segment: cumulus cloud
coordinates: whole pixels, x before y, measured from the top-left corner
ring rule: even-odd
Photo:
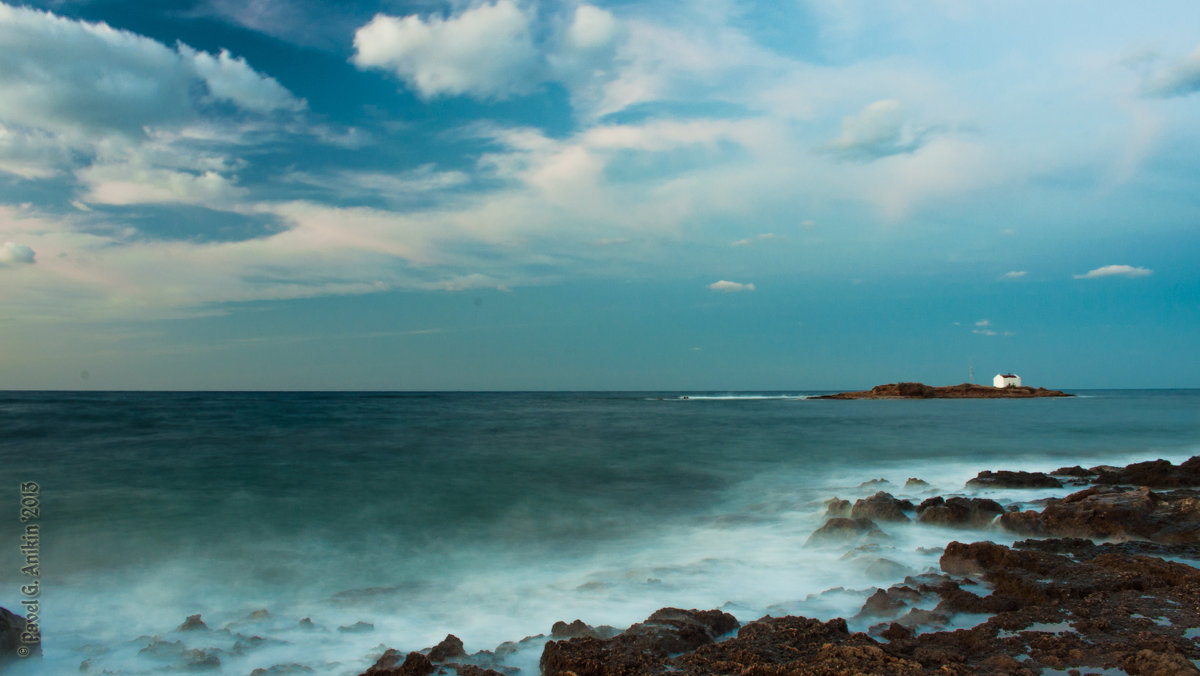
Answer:
[[[563,82],[577,103],[601,96],[593,91],[614,78],[613,69],[617,51],[627,31],[610,11],[584,3],[557,12],[553,4],[541,9],[545,16],[539,16],[537,7],[526,7],[513,0],[496,0],[469,8],[448,17],[412,15],[399,17],[379,14],[355,31],[353,63],[360,67],[391,71],[425,100],[443,96],[470,96],[482,99],[500,99],[526,94],[545,82]]]
[[[873,102],[857,114],[843,118],[841,135],[825,148],[833,154],[847,160],[868,161],[899,154],[913,153],[924,144],[932,132],[931,128],[918,127],[909,120],[909,116],[899,101],[888,99]]]
[[[183,124],[196,118],[199,107],[209,102],[226,102],[248,111],[297,110],[305,105],[272,79],[254,71],[245,61],[223,52],[215,56],[181,45],[175,50],[152,39],[102,24],[78,21],[35,10],[0,4],[0,120],[6,124],[63,133],[89,134],[113,132],[140,137],[147,126]]]
[[[1083,274],[1076,274],[1073,278],[1080,279],[1088,279],[1117,276],[1133,278],[1149,276],[1153,271],[1143,267],[1136,267],[1128,265],[1109,265],[1091,270]]]
[[[15,264],[33,264],[36,258],[35,253],[29,246],[9,241],[3,244],[0,248],[0,266]]]
[[[712,290],[722,292],[735,292],[754,291],[756,286],[752,283],[741,283],[725,280],[721,280],[707,286]]]
[[[1200,92],[1200,47],[1197,47],[1190,55],[1164,68],[1149,74],[1143,85],[1143,91],[1147,96],[1164,98],[1189,95]]]
[[[124,163],[120,164],[95,165],[77,172],[77,177],[87,185],[87,191],[83,198],[83,203],[117,205],[164,203],[195,204],[216,207],[228,204],[245,195],[247,191],[238,187],[229,179],[212,170],[196,172],[176,171],[161,168],[141,167]]]
[[[360,67],[391,70],[424,98],[467,94],[483,98],[503,98],[529,91],[538,81],[538,53],[533,43],[532,18],[512,0],[498,0],[493,4],[483,4],[446,19],[434,16],[427,19],[412,14],[401,18],[380,14],[356,31],[354,41],[356,51],[352,61]]]

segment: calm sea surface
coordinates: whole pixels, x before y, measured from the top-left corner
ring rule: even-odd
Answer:
[[[892,493],[919,500],[931,493],[904,487],[906,477],[922,477],[938,494],[963,493],[963,482],[982,469],[1053,469],[1065,465],[1118,464],[1161,457],[1178,462],[1200,451],[1200,390],[1082,392],[1067,400],[814,401],[798,393],[603,393],[0,393],[0,508],[14,515],[0,526],[0,606],[19,610],[23,555],[19,550],[18,487],[27,480],[40,484],[44,661],[13,673],[74,673],[85,660],[97,673],[148,674],[221,662],[211,673],[241,674],[288,663],[329,674],[358,674],[386,644],[405,651],[424,648],[455,632],[472,652],[547,632],[556,619],[627,626],[663,606],[725,608],[744,621],[767,614],[853,615],[869,591],[898,580],[877,579],[879,556],[913,573],[937,564],[937,554],[924,550],[952,539],[1005,539],[998,534],[949,532],[913,524],[888,528],[894,542],[873,558],[803,546],[808,534],[822,523],[823,499],[861,497],[879,489],[858,487],[866,479],[888,478]],[[543,638],[523,643],[509,662],[533,674]],[[210,631],[177,632],[185,617],[200,613]],[[1012,491],[988,495],[1011,503],[1046,495]]]

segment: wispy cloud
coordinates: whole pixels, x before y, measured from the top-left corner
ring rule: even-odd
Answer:
[[[1082,274],[1073,275],[1075,279],[1088,279],[1117,276],[1132,278],[1145,277],[1151,275],[1153,271],[1143,267],[1136,267],[1128,265],[1109,265],[1094,269]]]
[[[1161,98],[1184,96],[1200,92],[1200,45],[1190,55],[1148,75],[1143,84],[1143,91],[1147,96]]]
[[[741,283],[725,280],[721,280],[707,286],[712,290],[722,292],[738,292],[755,291],[757,287],[752,283]]]
[[[1028,271],[1020,270],[1018,271],[1010,271],[1004,274],[1003,277],[1005,279],[1016,279],[1025,277]]]
[[[919,126],[912,122],[899,100],[879,100],[868,105],[856,115],[843,118],[841,135],[825,148],[843,159],[859,161],[870,161],[893,155],[913,153],[923,145],[935,130],[931,127]]]

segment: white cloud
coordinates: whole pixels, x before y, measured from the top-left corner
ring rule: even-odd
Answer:
[[[753,242],[749,239],[743,239],[737,240],[730,243],[730,246],[748,246]]]
[[[233,56],[223,48],[217,56],[194,50],[182,44],[177,47],[184,63],[191,61],[191,66],[205,82],[211,99],[231,102],[247,110],[259,113],[267,113],[277,110],[299,111],[305,108],[305,102],[295,97],[276,81],[253,70],[243,58]]]
[[[92,204],[126,205],[144,203],[165,203],[198,204],[216,208],[229,205],[246,195],[247,191],[238,187],[229,179],[214,171],[189,172],[138,166],[127,163],[96,165],[77,171],[77,177],[88,187],[82,202]]]
[[[752,283],[741,283],[723,280],[720,280],[707,286],[712,290],[722,292],[735,292],[754,291],[756,286]]]
[[[899,101],[889,99],[872,102],[856,115],[843,118],[841,136],[826,147],[833,153],[845,159],[867,161],[898,154],[911,153],[921,147],[931,132],[930,128],[917,126],[908,119],[908,115]]]
[[[1133,278],[1149,276],[1153,271],[1143,267],[1136,267],[1128,265],[1108,265],[1088,271],[1087,273],[1073,275],[1077,279],[1089,279],[1116,276]]]
[[[1143,91],[1147,96],[1164,98],[1179,96],[1184,96],[1200,92],[1200,45],[1191,54],[1165,68],[1150,74],[1144,82]]]
[[[1019,271],[1010,271],[1004,274],[1003,277],[1005,279],[1015,279],[1024,277],[1027,275],[1027,271],[1021,270]]]
[[[152,39],[102,24],[77,21],[45,12],[0,4],[0,123],[75,136],[114,132],[140,138],[145,127],[183,124],[198,117],[198,107],[211,100],[227,101],[252,112],[266,112],[277,109],[296,110],[305,105],[272,79],[254,71],[245,61],[223,53],[215,57],[182,45],[174,50]]]
[[[355,32],[354,42],[356,51],[352,61],[360,67],[391,70],[424,98],[467,94],[484,98],[502,98],[527,92],[539,81],[538,54],[533,42],[531,17],[512,0],[498,0],[493,4],[486,4],[466,10],[447,19],[434,16],[426,20],[415,14],[400,18],[379,14]]]
[[[974,323],[976,327],[985,327],[990,326],[990,320],[986,319],[982,319]]]
[[[3,244],[0,248],[0,266],[11,264],[33,264],[36,258],[35,253],[29,246],[9,241]]]

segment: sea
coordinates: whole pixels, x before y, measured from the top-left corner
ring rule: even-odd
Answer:
[[[1019,400],[817,400],[808,392],[302,393],[129,392],[0,392],[0,514],[0,606],[21,614],[31,577],[20,539],[28,522],[37,524],[38,614],[44,655],[10,665],[10,674],[151,674],[185,672],[240,675],[360,674],[389,646],[404,652],[428,648],[454,633],[471,653],[491,650],[505,666],[536,675],[538,658],[556,620],[625,628],[663,607],[723,609],[745,622],[770,614],[849,619],[852,630],[868,630],[871,621],[854,617],[869,594],[911,575],[937,570],[941,549],[951,540],[1013,542],[1013,537],[994,530],[950,530],[917,523],[880,524],[890,538],[872,547],[807,544],[825,518],[825,501],[835,496],[852,501],[882,490],[915,502],[934,495],[983,495],[1017,507],[1076,489],[975,491],[963,484],[982,470],[1049,470],[1163,458],[1178,463],[1200,452],[1200,390],[1078,390],[1075,397]],[[22,488],[36,483],[36,514],[21,523]]]

